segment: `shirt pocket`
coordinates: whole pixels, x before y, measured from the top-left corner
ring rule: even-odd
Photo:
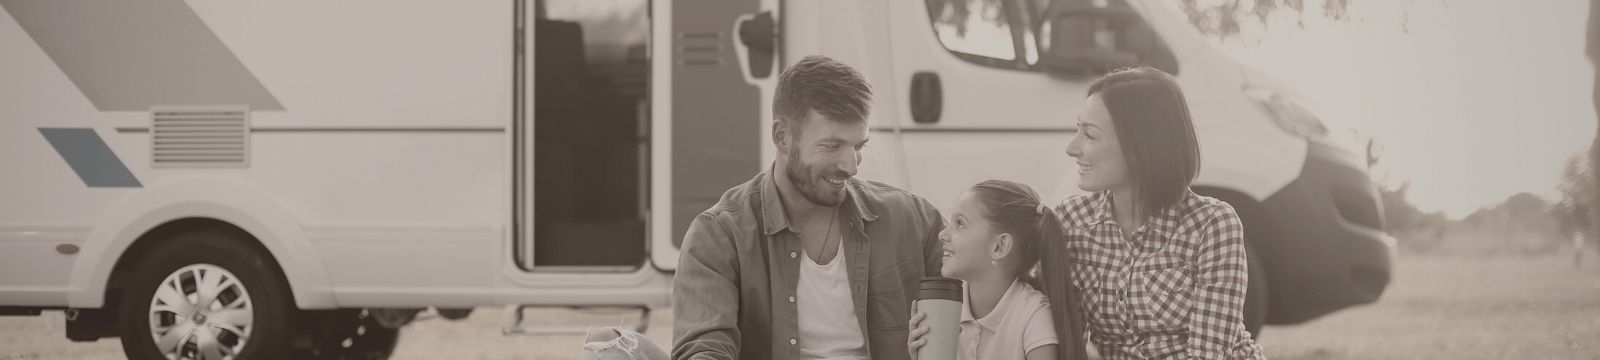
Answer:
[[[1125,334],[1126,325],[1125,315],[1117,296],[1118,290],[1105,281],[1107,275],[1105,271],[1094,266],[1076,263],[1070,276],[1074,289],[1079,293],[1079,305],[1082,309],[1090,328],[1098,332],[1103,332],[1111,334]]]
[[[1140,271],[1133,276],[1134,283],[1130,292],[1129,306],[1132,313],[1134,331],[1139,332],[1162,332],[1181,331],[1185,327],[1193,306],[1194,278],[1184,265]]]
[[[908,292],[918,288],[921,270],[915,268],[921,265],[914,259],[908,259],[886,269],[874,269],[869,277],[869,287],[876,289],[868,295],[868,325],[872,330],[899,331],[906,331],[909,320],[910,302],[917,294]]]

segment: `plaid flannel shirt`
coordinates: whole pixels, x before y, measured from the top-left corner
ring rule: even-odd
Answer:
[[[1069,197],[1055,208],[1063,218],[1068,253],[1071,261],[1070,277],[1091,342],[1106,360],[1143,359],[1265,359],[1261,348],[1252,340],[1242,320],[1248,274],[1242,223],[1231,206],[1224,202],[1188,191],[1175,205],[1151,217],[1134,234],[1125,234],[1113,218],[1109,192]]]

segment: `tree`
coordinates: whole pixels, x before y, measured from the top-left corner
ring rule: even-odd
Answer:
[[[1343,22],[1351,19],[1351,0],[1179,0],[1180,9],[1201,33],[1223,39],[1231,38],[1241,33],[1241,25],[1250,18],[1263,25],[1268,24],[1273,15],[1291,11],[1298,26],[1305,26],[1304,17],[1308,7],[1320,7],[1323,16],[1331,20]],[[1408,31],[1407,14],[1402,13],[1400,26],[1402,31]],[[1400,0],[1403,8],[1408,8],[1412,0]]]
[[[1552,208],[1552,213],[1557,220],[1562,234],[1569,237],[1578,234],[1582,234],[1590,241],[1600,245],[1600,232],[1596,232],[1600,216],[1596,211],[1596,204],[1600,202],[1600,194],[1597,194],[1597,185],[1589,158],[1583,154],[1578,154],[1569,159],[1563,171],[1562,182],[1559,188],[1562,197]]]

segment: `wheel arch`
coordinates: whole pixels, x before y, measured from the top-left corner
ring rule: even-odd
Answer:
[[[68,296],[68,306],[76,308],[100,308],[111,305],[107,297],[127,280],[126,269],[138,258],[172,235],[188,229],[212,228],[239,234],[238,240],[247,242],[265,253],[288,283],[295,305],[302,309],[335,307],[336,303],[321,259],[302,233],[300,224],[284,209],[259,189],[236,182],[205,179],[165,183],[148,189],[114,206],[96,225],[85,242],[83,256],[74,266],[71,281],[74,289]]]

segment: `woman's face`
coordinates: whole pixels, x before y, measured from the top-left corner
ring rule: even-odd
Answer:
[[[973,192],[967,191],[960,198],[946,226],[939,234],[943,250],[941,276],[966,280],[988,267],[998,269],[992,261],[996,259],[994,248],[999,235],[991,222],[986,218],[987,212],[981,202]]]
[[[1128,167],[1118,140],[1117,134],[1108,110],[1099,94],[1088,97],[1085,110],[1078,118],[1078,130],[1068,146],[1067,154],[1074,158],[1079,168],[1079,188],[1086,191],[1097,192],[1124,186],[1130,183]]]

